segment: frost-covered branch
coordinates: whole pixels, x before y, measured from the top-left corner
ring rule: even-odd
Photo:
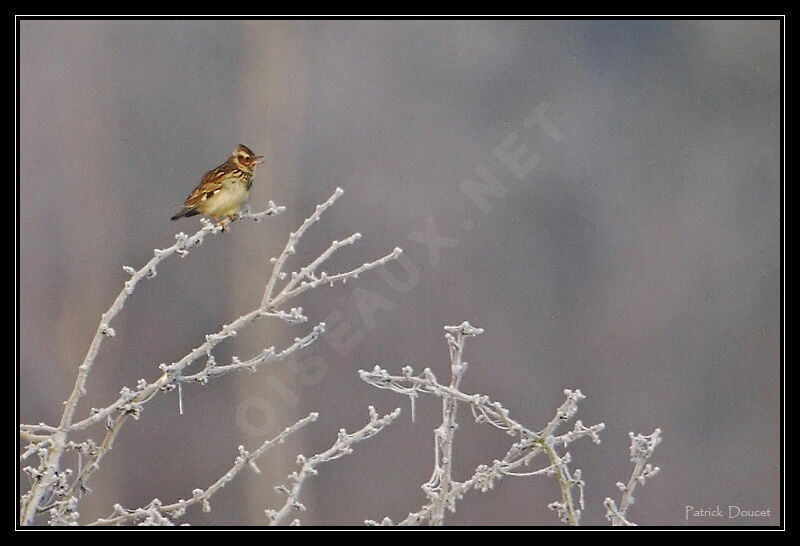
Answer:
[[[97,526],[122,525],[136,523],[143,525],[173,525],[172,520],[183,516],[187,509],[200,503],[204,512],[211,511],[210,499],[213,495],[236,477],[248,465],[254,472],[261,473],[256,461],[265,453],[276,445],[284,443],[286,439],[306,425],[317,420],[318,414],[313,412],[284,430],[275,437],[263,443],[259,448],[252,452],[245,450],[243,446],[239,446],[239,456],[235,459],[234,464],[227,472],[206,489],[195,489],[190,500],[181,499],[171,504],[163,505],[159,499],[153,499],[146,507],[129,510],[118,504],[114,506],[112,514],[108,517],[99,519],[88,525]]]
[[[285,494],[287,498],[283,506],[278,510],[264,510],[271,526],[279,525],[284,522],[286,518],[292,510],[305,511],[305,506],[298,500],[301,490],[306,479],[317,474],[316,467],[322,464],[352,453],[352,445],[376,435],[395,420],[401,412],[400,407],[381,418],[373,407],[368,407],[370,419],[365,426],[352,434],[348,434],[345,429],[340,429],[336,442],[327,450],[309,458],[299,455],[296,460],[301,470],[293,472],[288,476],[291,486],[276,486],[276,491]],[[300,523],[295,519],[291,524],[295,525]]]
[[[277,282],[288,277],[283,268],[304,233],[344,192],[338,187],[333,195],[305,220],[298,231],[290,234],[288,243],[279,257],[272,259],[273,270],[266,284],[260,306],[239,317],[216,332],[205,336],[205,341],[174,363],[159,365],[162,375],[153,381],[139,380],[135,388],[122,387],[118,398],[103,409],[92,408],[88,416],[80,420],[74,420],[77,403],[85,392],[86,383],[103,339],[116,335],[110,321],[119,313],[141,279],[155,277],[160,262],[173,255],[185,256],[191,248],[201,244],[207,235],[216,234],[229,228],[203,219],[203,227],[191,237],[179,232],[172,247],[154,250],[154,257],[138,270],[127,266],[123,269],[131,276],[109,310],[102,315],[97,331],[78,373],[72,393],[66,402],[60,423],[56,427],[44,424],[20,426],[21,439],[30,442],[21,455],[22,461],[34,453],[40,453],[40,463],[37,468],[25,467],[33,481],[30,490],[21,497],[20,524],[31,525],[37,513],[47,510],[51,512],[51,524],[72,523],[77,517],[77,500],[88,490],[86,483],[110,448],[119,431],[129,417],[138,418],[143,406],[159,394],[177,389],[181,395],[181,385],[189,382],[204,384],[211,378],[239,370],[255,371],[261,365],[285,360],[318,339],[325,329],[325,323],[320,323],[281,351],[271,346],[245,360],[233,357],[230,364],[219,365],[212,354],[215,347],[254,322],[263,318],[274,318],[294,325],[307,321],[301,307],[285,308],[289,300],[324,283],[344,282],[398,257],[402,251],[399,247],[382,257],[345,272],[332,275],[315,272],[338,248],[355,243],[361,237],[357,233],[340,242],[334,241],[329,249],[307,266],[291,274],[291,278],[277,294],[272,295]],[[76,474],[73,483],[68,483],[71,473],[59,471],[61,457],[70,444],[82,446],[80,451],[90,459]],[[106,433],[100,445],[69,442],[68,435],[102,423],[106,424]],[[237,218],[257,221],[282,212],[286,209],[271,202],[266,210],[256,213],[243,213]],[[203,358],[206,364],[198,371],[189,372],[189,368]]]
[[[448,502],[447,497],[453,485],[452,475],[453,443],[455,432],[458,426],[456,422],[457,402],[453,396],[445,395],[442,399],[442,424],[434,432],[434,468],[431,478],[422,487],[432,505],[431,525],[439,526],[443,525],[445,509],[455,510],[455,505],[453,501]],[[467,321],[456,327],[445,327],[451,361],[451,379],[449,387],[453,390],[458,390],[467,365],[462,359],[465,342],[467,337],[481,334],[484,330],[471,327]]]
[[[657,427],[653,433],[647,436],[630,432],[631,445],[630,450],[631,454],[630,459],[635,465],[627,484],[617,481],[617,487],[623,492],[619,507],[611,497],[604,500],[604,505],[607,510],[606,516],[614,526],[635,526],[636,524],[629,521],[626,516],[627,510],[634,501],[633,493],[637,484],[644,485],[647,479],[658,473],[660,467],[654,467],[647,462],[654,452],[655,448],[661,441],[661,430]]]
[[[555,436],[556,429],[576,414],[579,401],[586,397],[578,390],[565,390],[566,399],[543,429],[535,431],[511,418],[509,410],[485,395],[465,393],[459,390],[460,382],[468,364],[462,360],[465,337],[479,334],[484,331],[465,322],[460,325],[445,327],[451,362],[451,380],[449,386],[439,383],[432,371],[427,367],[417,376],[409,365],[401,370],[402,375],[393,375],[377,365],[372,371],[359,370],[360,379],[376,387],[393,391],[410,397],[413,411],[415,401],[420,393],[436,395],[443,400],[443,424],[435,430],[434,469],[431,479],[422,487],[430,501],[418,511],[410,514],[397,525],[442,524],[445,508],[455,512],[455,502],[471,489],[478,489],[485,492],[504,476],[523,476],[550,475],[557,479],[561,492],[561,499],[548,504],[566,524],[577,525],[583,508],[583,482],[580,470],[570,471],[568,464],[572,461],[569,452],[560,455],[556,448],[582,438],[590,438],[596,443],[600,442],[599,434],[604,428],[603,422],[586,428],[581,421],[577,421],[572,430]],[[489,424],[519,439],[511,445],[503,458],[478,467],[472,477],[462,482],[454,481],[451,475],[453,434],[457,427],[455,417],[457,404],[464,404],[469,407],[476,422]],[[519,471],[524,467],[528,467],[536,456],[544,453],[550,462],[547,466],[531,471]],[[380,525],[393,524],[388,517],[381,520]],[[574,486],[578,486],[577,506],[573,493]],[[379,525],[374,520],[366,520],[367,524]]]
[[[328,249],[312,262],[296,271],[291,272],[290,279],[277,295],[273,295],[278,281],[286,279],[287,275],[283,268],[286,261],[290,256],[296,253],[296,247],[304,233],[315,223],[319,220],[323,212],[333,205],[344,192],[341,188],[337,188],[332,196],[325,202],[316,206],[314,213],[305,220],[297,231],[290,233],[289,239],[280,255],[276,258],[271,258],[270,262],[274,265],[272,273],[268,281],[262,298],[261,307],[268,310],[276,309],[286,301],[310,289],[323,284],[332,285],[337,282],[345,282],[349,279],[355,279],[362,273],[375,268],[400,256],[402,249],[396,247],[392,252],[372,262],[365,263],[358,267],[346,272],[330,275],[324,271],[317,275],[316,270],[341,247],[352,245],[360,239],[360,233],[356,233],[341,241],[333,241]]]
[[[274,265],[272,273],[267,283],[261,306],[266,307],[271,299],[274,288],[276,283],[279,278],[285,278],[285,273],[283,273],[283,267],[285,262],[289,256],[296,253],[296,246],[302,236],[309,227],[320,219],[322,212],[328,208],[343,194],[343,190],[337,187],[334,193],[328,200],[321,204],[316,206],[315,211],[312,215],[305,220],[297,231],[290,233],[289,239],[282,252],[278,258],[271,258],[270,262]]]
[[[58,427],[49,427],[52,433],[52,446],[45,461],[40,465],[44,472],[34,483],[29,491],[23,496],[20,517],[20,524],[27,525],[32,524],[42,500],[47,491],[55,486],[57,469],[67,442],[67,432],[72,424],[78,402],[86,392],[86,382],[104,339],[114,337],[115,331],[111,325],[112,321],[123,308],[127,300],[140,280],[157,276],[157,266],[164,260],[176,254],[182,257],[186,256],[192,248],[201,245],[207,235],[219,233],[223,230],[222,226],[204,222],[203,227],[192,236],[188,236],[181,232],[175,236],[177,243],[165,249],[155,249],[153,257],[144,266],[137,270],[128,266],[123,266],[124,271],[131,276],[108,310],[103,314],[87,352],[80,366],[72,392],[66,401],[60,422]],[[253,220],[258,221],[265,217],[282,213],[286,207],[278,206],[270,201],[268,208],[261,212],[250,216]]]

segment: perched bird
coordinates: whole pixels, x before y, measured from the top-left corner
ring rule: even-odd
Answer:
[[[182,217],[189,217],[201,214],[211,218],[216,222],[231,220],[237,215],[249,198],[255,169],[257,165],[263,162],[263,156],[257,156],[247,146],[239,144],[231,156],[222,164],[206,173],[199,184],[187,198],[181,210],[170,219],[174,221]]]

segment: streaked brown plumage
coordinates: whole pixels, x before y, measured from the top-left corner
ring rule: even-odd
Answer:
[[[240,144],[229,158],[222,164],[206,173],[199,184],[186,199],[182,210],[173,216],[171,220],[202,214],[211,218],[216,222],[234,218],[239,212],[249,197],[255,169],[258,164],[263,162],[263,156],[257,156],[246,146]]]

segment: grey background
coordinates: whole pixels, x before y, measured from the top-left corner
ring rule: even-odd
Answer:
[[[328,272],[360,264],[401,245],[406,263],[386,270],[405,282],[400,291],[375,271],[343,286],[308,293],[300,301],[312,321],[328,320],[330,334],[297,360],[272,370],[232,375],[185,389],[182,417],[174,394],[159,397],[125,428],[91,485],[82,522],[108,514],[116,501],[132,509],[156,497],[170,502],[207,486],[230,467],[240,444],[251,448],[314,409],[321,420],[261,461],[262,475],[246,472],[214,498],[212,513],[192,512],[187,520],[196,524],[265,524],[264,510],[283,501],[272,489],[294,468],[294,456],[326,450],[342,426],[351,431],[364,424],[369,403],[384,412],[403,406],[399,422],[346,457],[324,467],[303,492],[303,524],[356,524],[388,515],[397,521],[421,506],[433,459],[433,430],[442,418],[439,400],[421,400],[412,424],[407,400],[359,381],[358,368],[429,367],[444,381],[449,373],[442,326],[468,320],[487,332],[467,345],[465,391],[489,394],[534,429],[546,424],[570,387],[586,393],[577,418],[606,424],[602,445],[579,442],[569,448],[587,483],[583,523],[605,525],[603,502],[630,473],[628,432],[662,429],[664,440],[653,459],[662,472],[639,491],[629,518],[643,525],[778,524],[779,502],[779,203],[780,41],[778,21],[442,21],[438,22],[24,21],[20,29],[20,420],[55,424],[99,319],[126,280],[121,265],[140,266],[178,231],[194,232],[198,220],[168,221],[205,171],[221,162],[240,141],[268,158],[257,174],[251,202],[259,210],[271,199],[288,207],[287,214],[264,223],[238,225],[181,259],[163,263],[155,280],[142,282],[114,325],[118,337],[105,342],[78,413],[110,403],[122,386],[158,377],[157,363],[177,361],[208,333],[258,305],[270,264],[289,234],[338,185],[347,193],[302,240],[298,260],[311,260],[332,240],[360,231],[364,239],[331,261]],[[488,493],[469,493],[447,524],[560,525],[546,505],[559,495],[552,478],[506,478]],[[501,432],[471,422],[462,411],[456,441],[455,478],[462,479],[504,453],[511,440]],[[217,360],[246,357],[273,343],[283,347],[308,329],[261,323],[219,348]],[[523,181],[515,177],[493,152],[511,133],[541,159]],[[459,188],[481,165],[508,190],[483,210]],[[685,519],[686,507],[771,509],[772,519]],[[522,122],[543,102],[561,140]],[[434,256],[413,234],[427,227],[452,240]],[[369,298],[381,308],[365,314],[356,304]]]

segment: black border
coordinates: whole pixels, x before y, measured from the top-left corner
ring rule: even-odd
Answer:
[[[764,16],[720,16],[710,15],[656,16],[652,15],[638,16],[625,15],[609,16],[448,16],[299,16],[292,15],[256,16],[133,16],[15,15],[15,31],[16,95],[15,99],[16,217],[15,227],[16,323],[15,349],[16,363],[16,380],[15,427],[18,431],[20,408],[20,325],[20,201],[19,197],[20,179],[20,38],[21,20],[112,20],[131,21],[154,20],[212,20],[229,21],[252,20],[284,20],[288,21],[311,20],[415,20],[438,21],[465,20],[602,20],[607,21],[640,20],[644,21],[693,20],[778,20],[780,24],[780,156],[780,208],[779,212],[780,232],[780,360],[779,387],[781,395],[779,403],[780,433],[780,479],[779,483],[780,523],[776,526],[654,526],[620,527],[582,526],[576,529],[563,526],[467,526],[436,528],[406,528],[412,530],[576,530],[628,531],[660,529],[682,531],[714,530],[719,531],[760,530],[790,530],[785,526],[784,485],[784,432],[784,396],[784,228],[784,116],[784,54],[785,42],[784,27],[787,14]],[[20,480],[18,475],[15,490],[14,524],[10,533],[41,530],[56,530],[51,527],[20,527],[17,517],[19,512]],[[399,530],[399,527],[302,526],[296,530]],[[248,526],[190,526],[157,529],[219,530],[258,530],[267,528]],[[68,527],[57,529],[100,530],[132,530],[132,527],[111,528]],[[21,452],[21,439],[15,430],[17,453]],[[19,460],[15,455],[15,466],[19,469]],[[292,528],[281,527],[274,530],[287,530]]]

